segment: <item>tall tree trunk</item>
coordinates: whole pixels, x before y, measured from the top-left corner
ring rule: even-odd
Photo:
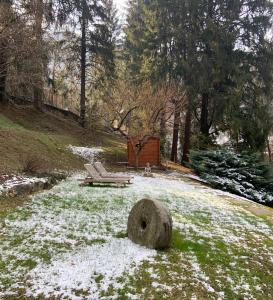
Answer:
[[[183,151],[182,162],[181,160],[182,165],[187,164],[185,163],[189,162],[190,141],[191,137],[191,128],[192,114],[190,106],[188,104],[187,113],[186,111],[185,127],[184,136]]]
[[[53,56],[53,60],[52,65],[53,63],[52,70],[52,78],[51,89],[52,87],[51,91],[52,93],[50,101],[51,101],[51,105],[53,105],[54,101],[54,96],[56,92],[55,80],[56,74],[55,75],[56,71],[56,54],[54,51]]]
[[[6,86],[7,68],[7,63],[6,59],[5,50],[3,43],[0,43],[0,103],[4,103],[6,100]]]
[[[207,92],[203,92],[202,94],[201,107],[200,129],[201,134],[204,138],[202,147],[207,145],[207,139],[209,136],[209,131],[210,127],[208,117],[209,119],[209,93]],[[212,0],[208,0],[207,3],[208,14],[207,15],[207,22],[211,22],[211,21],[213,17],[213,8],[214,4]],[[212,56],[212,52],[211,47],[209,43],[205,43],[205,52],[207,56],[209,61],[211,60]],[[210,74],[207,74],[208,79],[210,78]]]
[[[207,138],[209,135],[209,131],[210,127],[208,117],[208,111],[209,99],[209,95],[208,93],[204,93],[202,94],[201,111],[200,129],[202,135]]]
[[[139,168],[139,159],[141,151],[142,150],[138,151],[137,149],[135,156],[135,169],[138,170]]]
[[[180,115],[180,107],[178,102],[176,100],[175,107],[174,118],[173,135],[172,147],[171,154],[171,161],[176,162],[177,162],[178,144],[179,131]]]
[[[83,4],[82,10],[82,14],[81,35],[81,85],[80,106],[80,117],[81,127],[85,127],[86,104],[86,22],[85,9]]]
[[[6,82],[8,71],[8,57],[7,53],[8,49],[8,38],[6,37],[2,37],[0,41],[0,104],[6,102]],[[2,0],[4,1],[0,1],[0,9],[5,15],[9,16],[9,15],[11,11],[11,1],[7,0]],[[7,24],[3,26],[8,26]]]
[[[267,143],[268,157],[269,161],[272,162],[272,153],[270,144],[270,140],[268,136],[266,143]]]
[[[160,148],[161,154],[165,157],[166,152],[165,154],[166,138],[166,118],[165,109],[164,109],[161,114],[160,121]]]
[[[43,34],[42,30],[43,14],[44,9],[43,8],[43,0],[36,0],[35,3],[35,32],[37,52],[38,52],[37,57],[37,79],[34,88],[33,92],[34,94],[34,107],[39,110],[42,110],[43,100],[43,89],[44,71],[43,56],[42,58],[43,49],[41,48],[43,44]]]

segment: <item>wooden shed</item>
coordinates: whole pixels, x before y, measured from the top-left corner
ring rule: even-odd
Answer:
[[[156,137],[150,137],[143,142],[142,140],[136,137],[128,139],[127,145],[128,159],[128,165],[131,166],[136,166],[137,158],[136,160],[137,153],[139,153],[138,158],[138,167],[145,167],[148,162],[151,166],[160,166],[160,138]]]

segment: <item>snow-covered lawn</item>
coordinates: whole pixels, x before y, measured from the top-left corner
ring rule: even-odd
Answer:
[[[51,190],[33,196],[31,201],[15,211],[0,216],[0,299],[38,299],[38,297],[56,299],[230,299],[273,299],[273,225],[264,217],[256,216],[239,205],[228,195],[182,178],[158,176],[154,178],[135,177],[134,183],[126,188],[102,187],[80,187],[77,180],[85,175],[79,174],[56,186]],[[156,251],[143,248],[134,244],[126,238],[126,228],[129,211],[136,202],[146,196],[163,201],[172,212],[174,223],[172,247],[167,251]]]

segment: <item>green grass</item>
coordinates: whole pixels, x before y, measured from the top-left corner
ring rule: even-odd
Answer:
[[[17,124],[13,122],[9,119],[4,116],[4,115],[0,113],[0,127],[1,131],[3,129],[13,129],[20,130],[24,128],[18,124]]]
[[[0,173],[7,172],[20,172],[23,168],[27,160],[31,158],[41,162],[41,172],[46,171],[58,170],[75,171],[83,168],[84,160],[74,155],[67,150],[67,146],[71,144],[78,146],[97,146],[102,147],[105,151],[105,159],[110,162],[125,160],[125,145],[124,141],[114,136],[107,134],[101,129],[97,129],[100,131],[83,130],[79,125],[72,121],[44,113],[40,113],[30,108],[19,109],[10,107],[1,109],[4,111],[0,114]]]
[[[177,230],[173,230],[172,239],[172,248],[184,252],[193,252],[203,254],[207,252],[209,250],[208,249],[205,245],[198,243],[194,241],[188,240],[184,237],[182,236],[181,232]]]
[[[227,281],[227,278],[231,278],[236,286],[236,281],[241,284],[242,277],[244,279],[243,284],[249,285],[249,294],[255,299],[269,299],[273,291],[271,288],[273,286],[272,269],[272,264],[269,259],[265,257],[261,258],[263,264],[265,269],[260,269],[257,264],[258,258],[252,253],[241,247],[226,244],[220,240],[214,240],[211,248],[211,241],[207,240],[202,243],[188,240],[180,231],[174,229],[171,249],[167,252],[159,254],[155,263],[144,263],[140,269],[137,275],[129,277],[129,282],[124,289],[119,290],[120,299],[129,299],[128,294],[141,294],[144,299],[189,299],[194,295],[199,299],[217,299],[216,294],[221,292],[225,299],[234,299],[234,284]],[[209,277],[210,286],[215,290],[210,293],[200,284],[198,277],[198,271],[192,272],[189,262],[194,257],[205,277]],[[153,286],[154,279],[149,271],[152,268],[157,275],[156,281],[163,289],[156,290]],[[239,288],[236,299],[246,299],[243,290],[241,295]],[[262,292],[256,289],[257,284],[262,286],[266,284]],[[114,293],[111,287],[105,296],[110,296]],[[236,267],[232,267],[235,260],[236,262]],[[240,259],[240,257],[248,257],[245,259]],[[166,288],[171,286],[171,291]],[[166,264],[161,262],[169,262]],[[255,244],[252,244],[253,249]]]
[[[128,235],[128,233],[123,231],[121,231],[116,234],[115,235],[116,238],[126,238]]]

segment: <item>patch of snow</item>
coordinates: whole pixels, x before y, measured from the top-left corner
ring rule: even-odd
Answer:
[[[209,277],[205,275],[202,271],[200,266],[196,258],[197,257],[192,257],[189,261],[194,272],[194,274],[196,274],[197,279],[199,279],[202,284],[206,289],[208,292],[213,293],[215,292],[214,288],[210,285],[209,281]]]
[[[4,181],[5,177],[2,176],[2,178],[0,186],[0,195],[8,193],[10,190],[14,190],[16,187],[23,186],[27,186],[33,184],[39,184],[39,183],[43,184],[47,183],[48,179],[46,178],[29,177],[21,175],[21,176],[16,175],[8,176],[7,174],[6,178],[8,178],[5,180]]]
[[[170,291],[172,290],[172,287],[170,286],[168,286],[164,284],[159,283],[155,281],[153,282],[152,283],[152,287],[156,289],[156,290],[160,290],[163,291],[161,290],[167,291],[165,290]]]
[[[86,299],[100,299],[102,291],[106,292],[111,285],[115,288],[122,288],[123,284],[118,283],[116,279],[125,274],[133,274],[139,264],[144,260],[150,260],[156,255],[156,251],[141,247],[133,243],[128,239],[117,239],[113,238],[106,243],[99,245],[94,245],[56,257],[50,265],[40,265],[29,273],[30,279],[29,284],[31,285],[28,289],[27,296],[32,297],[44,296],[45,298],[56,297],[63,299],[70,298],[68,299],[79,300],[83,298],[76,294],[85,291],[90,295]],[[98,283],[96,279],[99,275],[101,279]]]
[[[69,145],[68,148],[73,154],[80,156],[85,159],[91,162],[93,162],[93,160],[101,153],[105,151],[101,148],[97,147],[80,147]]]

